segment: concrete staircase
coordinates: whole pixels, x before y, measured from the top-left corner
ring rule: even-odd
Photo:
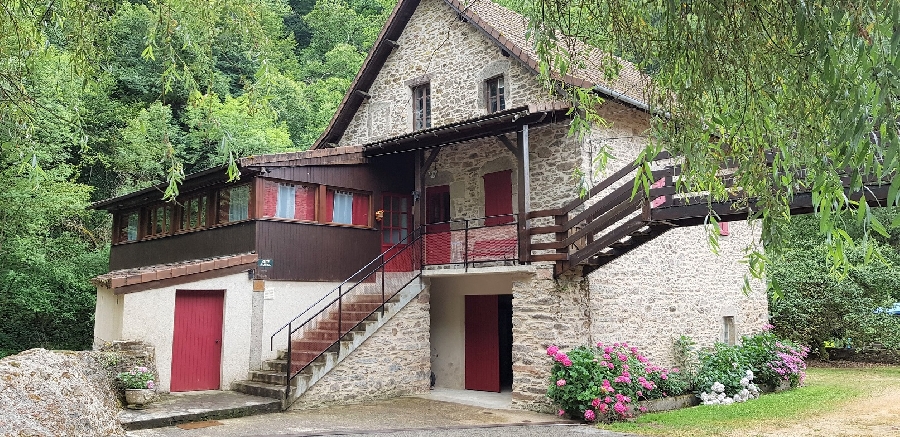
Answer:
[[[249,379],[232,383],[232,390],[253,395],[274,398],[282,401],[282,409],[287,409],[292,403],[329,372],[402,309],[424,289],[420,278],[416,278],[385,304],[384,314],[380,311],[375,311],[381,304],[381,294],[362,294],[355,296],[351,302],[345,303],[341,323],[344,330],[353,329],[336,345],[338,317],[336,311],[331,312],[312,329],[306,330],[301,338],[292,340],[292,353],[294,370],[310,364],[293,379],[289,398],[286,398],[287,367],[286,350],[280,350],[276,359],[265,361],[262,370],[249,372]]]

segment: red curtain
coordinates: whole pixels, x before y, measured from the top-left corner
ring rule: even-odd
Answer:
[[[369,226],[370,195],[354,193],[352,203],[352,225]]]

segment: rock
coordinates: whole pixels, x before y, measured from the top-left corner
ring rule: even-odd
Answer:
[[[0,436],[125,436],[117,417],[118,407],[115,394],[111,387],[100,355],[92,352],[50,351],[43,349],[33,349],[0,360]]]

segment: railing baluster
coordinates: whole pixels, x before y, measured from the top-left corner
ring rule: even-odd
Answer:
[[[468,270],[468,256],[469,254],[468,241],[469,221],[467,218],[464,222],[464,268],[467,273]]]
[[[338,292],[338,314],[337,333],[337,337],[339,340],[341,336],[342,320],[342,295],[343,295],[341,287],[339,285]]]
[[[381,299],[382,303],[381,308],[381,313],[383,317],[384,315],[385,307],[386,303],[385,296],[385,282],[386,270],[384,262],[381,268]]]
[[[288,400],[290,399],[290,391],[291,385],[290,383],[292,375],[292,326],[290,322],[288,325],[287,338],[288,342],[287,346],[286,365],[286,378],[285,399]]]

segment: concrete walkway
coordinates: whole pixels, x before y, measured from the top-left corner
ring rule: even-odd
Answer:
[[[386,400],[346,406],[284,412],[228,419],[210,420],[172,427],[128,431],[128,436],[135,437],[276,436],[344,435],[406,432],[428,434],[441,430],[449,432],[467,429],[484,429],[498,427],[508,427],[561,426],[575,426],[574,422],[562,420],[555,416],[519,410],[495,409],[441,401],[419,397],[403,397]],[[546,435],[546,431],[539,435]]]
[[[159,395],[158,399],[140,410],[126,409],[120,412],[119,419],[125,429],[130,430],[165,427],[192,422],[240,417],[280,411],[280,401],[270,398],[257,397],[231,391],[202,391]]]

